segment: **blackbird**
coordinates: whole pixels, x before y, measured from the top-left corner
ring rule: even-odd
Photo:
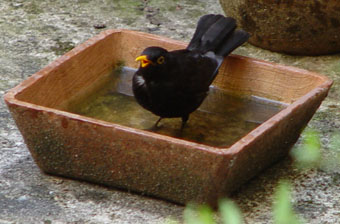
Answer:
[[[215,78],[224,59],[228,54],[248,40],[249,34],[245,31],[241,29],[236,29],[236,22],[234,18],[229,17],[225,17],[221,15],[208,14],[201,17],[198,22],[195,32],[191,40],[186,49],[172,51],[168,51],[164,48],[153,46],[146,48],[136,60],[140,62],[140,67],[133,76],[132,85],[133,92],[136,100],[142,107],[160,117],[155,124],[156,128],[161,119],[166,118],[174,118],[178,117],[182,118],[181,130],[185,126],[190,114],[199,107],[207,95],[211,84]]]

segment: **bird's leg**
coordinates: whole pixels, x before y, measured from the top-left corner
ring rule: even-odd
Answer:
[[[160,117],[156,122],[154,126],[155,127],[157,128],[159,123],[163,118],[164,117]]]
[[[181,117],[183,118],[182,119],[181,130],[183,130],[183,128],[184,128],[189,117],[189,115],[185,115]]]

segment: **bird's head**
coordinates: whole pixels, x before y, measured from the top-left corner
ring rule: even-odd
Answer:
[[[140,61],[140,66],[141,68],[156,67],[164,64],[166,61],[168,51],[162,48],[158,47],[148,47],[142,52],[140,56],[136,58],[136,61]]]

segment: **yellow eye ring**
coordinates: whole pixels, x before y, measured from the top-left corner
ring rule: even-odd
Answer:
[[[159,64],[163,64],[165,60],[164,56],[160,56],[157,60],[158,65]]]

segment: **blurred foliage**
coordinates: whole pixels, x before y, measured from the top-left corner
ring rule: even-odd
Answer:
[[[294,149],[290,153],[294,160],[296,166],[303,169],[318,168],[327,171],[331,172],[340,168],[340,132],[336,132],[331,136],[329,141],[327,145],[322,145],[321,142],[320,133],[312,129],[308,129],[303,132],[302,137],[302,144]],[[326,148],[328,149],[323,151],[325,152],[322,155],[322,148]]]
[[[291,151],[291,155],[293,158],[297,167],[304,169],[313,168],[318,168],[323,164],[330,169],[340,165],[340,132],[335,133],[331,138],[329,143],[328,148],[332,154],[331,158],[323,158],[321,152],[322,146],[320,138],[320,133],[312,129],[306,129],[302,135],[302,144]],[[292,189],[291,184],[286,180],[281,180],[275,190],[273,197],[273,218],[274,224],[301,224],[306,223],[295,214],[291,201],[292,201],[291,193]],[[216,220],[214,212],[209,206],[189,204],[184,211],[184,224],[215,224]],[[240,224],[244,223],[242,214],[238,206],[232,201],[228,199],[222,199],[219,204],[219,211],[221,219],[221,223],[226,224]],[[169,221],[168,224],[179,224],[175,221]]]
[[[274,194],[273,213],[274,223],[277,224],[301,224],[302,222],[298,219],[296,214],[294,213],[293,208],[291,202],[291,186],[289,182],[287,181],[281,181],[276,189],[276,190]]]
[[[309,168],[318,167],[321,159],[321,151],[320,134],[316,131],[311,129],[307,129],[302,135],[303,141],[301,146],[293,149],[290,154],[295,160],[296,165],[301,168]]]
[[[187,224],[214,224],[216,223],[216,219],[214,217],[214,212],[209,206],[203,205],[198,205],[190,204],[185,208],[184,213],[184,223]],[[244,223],[243,221],[242,214],[240,210],[236,204],[231,200],[227,199],[222,199],[219,203],[219,211],[221,219],[221,220],[222,221],[218,223],[229,224],[240,224]]]
[[[219,204],[219,210],[224,224],[240,224],[244,223],[243,221],[242,214],[240,210],[236,204],[231,200],[227,199],[222,199]]]
[[[214,213],[213,211],[209,206],[205,205],[198,205],[190,204],[185,208],[184,213],[184,223],[187,224],[214,224],[215,222],[214,217]]]

